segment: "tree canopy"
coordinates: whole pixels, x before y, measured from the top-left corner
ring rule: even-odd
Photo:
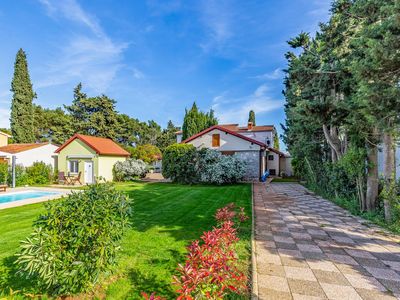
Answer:
[[[256,125],[256,123],[255,112],[252,110],[250,110],[249,113],[248,122],[250,122],[254,125]]]
[[[199,110],[195,102],[194,102],[190,110],[186,109],[182,128],[183,132],[182,139],[186,139],[193,135],[198,133],[205,129],[217,124],[218,124],[218,119],[214,116],[214,112],[212,109],[208,112],[205,113]]]
[[[292,157],[297,173],[313,185],[336,197],[342,195],[354,195],[359,201],[360,210],[375,210],[378,206],[377,144],[384,144],[385,167],[384,174],[386,178],[391,178],[394,171],[394,154],[393,149],[395,134],[398,130],[400,109],[399,78],[400,72],[398,51],[400,44],[400,28],[398,24],[400,6],[393,0],[337,0],[332,3],[331,16],[328,22],[320,25],[320,29],[313,38],[309,33],[302,32],[287,43],[297,51],[286,53],[288,64],[286,72],[284,95],[286,99],[285,109],[286,115],[286,122],[284,126],[284,140]],[[352,156],[353,164],[344,163]],[[358,166],[367,166],[367,172]]]

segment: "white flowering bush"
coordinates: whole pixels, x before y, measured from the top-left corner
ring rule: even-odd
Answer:
[[[198,168],[197,173],[199,177],[199,181],[203,183],[220,184],[234,183],[239,181],[243,179],[245,172],[245,162],[242,160],[234,156],[229,156],[223,155],[219,152],[215,150],[207,149],[203,149],[198,152]]]
[[[131,159],[129,159],[123,162],[118,162],[114,164],[113,171],[114,180],[117,181],[130,181],[139,178],[143,178],[146,174],[148,169],[146,163],[141,160]]]

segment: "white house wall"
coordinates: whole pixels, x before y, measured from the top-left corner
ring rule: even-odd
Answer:
[[[270,146],[274,145],[273,144],[273,132],[271,131],[263,131],[259,132],[247,131],[249,132],[244,131],[240,131],[239,133],[245,136],[258,141],[267,145],[268,145],[267,141],[269,140],[270,142]]]
[[[221,151],[249,151],[260,150],[261,148],[260,146],[238,137],[231,134],[228,134],[218,129],[215,129],[187,143],[194,145],[197,149],[208,148],[213,149]],[[212,147],[212,134],[220,134],[220,147]]]
[[[17,158],[16,163],[24,166],[25,167],[32,166],[34,162],[43,162],[46,164],[50,164],[54,169],[55,165],[55,161],[54,156],[57,156],[55,152],[58,148],[58,147],[54,145],[49,144],[40,147],[13,154],[7,153],[11,163],[11,158],[14,154]]]
[[[266,155],[267,165],[267,169],[269,170],[274,169],[275,171],[275,175],[280,175],[280,158],[278,154],[274,152],[270,151],[269,152],[267,151]],[[270,155],[274,156],[273,157],[273,160],[269,160],[268,157]]]

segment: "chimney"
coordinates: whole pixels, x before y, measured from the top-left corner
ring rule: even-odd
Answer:
[[[253,122],[248,122],[248,130],[252,130],[253,128]]]

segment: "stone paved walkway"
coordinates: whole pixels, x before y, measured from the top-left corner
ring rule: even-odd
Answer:
[[[400,243],[393,236],[387,235],[375,226],[367,226],[364,220],[352,216],[344,210],[330,202],[312,194],[299,184],[278,183],[266,185],[258,183],[254,185],[255,232],[257,281],[257,292],[260,299],[366,299],[370,300],[387,299],[400,299]]]

